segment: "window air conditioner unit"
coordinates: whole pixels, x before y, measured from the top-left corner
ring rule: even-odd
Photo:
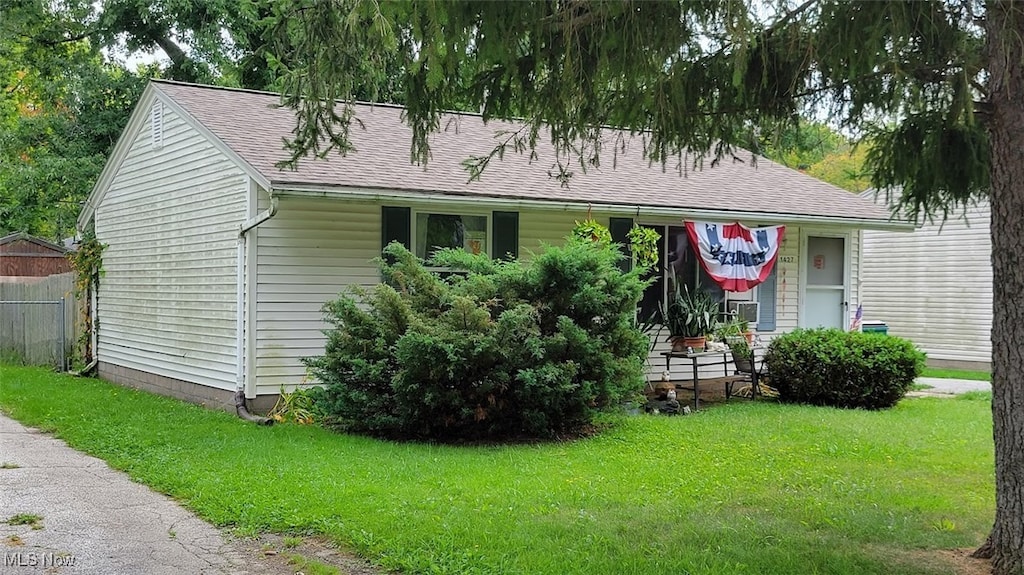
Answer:
[[[751,324],[755,324],[758,320],[759,303],[755,301],[728,301],[726,310],[728,314]]]

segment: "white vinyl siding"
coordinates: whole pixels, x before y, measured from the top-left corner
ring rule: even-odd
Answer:
[[[930,223],[911,233],[868,231],[863,232],[863,267],[861,288],[865,319],[885,321],[890,334],[910,339],[928,354],[930,359],[987,363],[991,361],[992,284],[990,222],[990,208],[987,203],[967,209],[966,220],[953,216],[943,224]]]
[[[162,146],[154,150],[152,136],[153,121],[143,123],[94,217],[98,241],[109,245],[103,255],[104,272],[98,297],[98,354],[100,361],[221,389],[233,389],[236,379],[236,253],[239,224],[245,220],[247,180],[240,169],[180,117],[164,106],[160,120]]]
[[[306,382],[306,371],[300,359],[322,354],[325,338],[321,307],[349,285],[371,287],[379,283],[379,272],[372,260],[379,255],[381,236],[381,205],[377,203],[284,195],[280,199],[278,215],[254,230],[258,248],[255,370],[258,394],[277,393],[283,383],[287,387]],[[791,330],[799,325],[800,227],[790,225],[779,255],[792,257],[794,262],[778,263],[776,329],[766,336]],[[585,219],[587,214],[566,211],[529,209],[519,212],[520,259],[529,259],[531,253],[540,251],[542,243],[561,245],[577,220]],[[664,357],[659,353],[670,349],[663,334],[649,360],[650,379],[658,379],[664,367]],[[433,210],[420,206],[413,210],[452,213],[458,208],[447,206]],[[678,225],[678,220],[651,221],[641,218],[642,223]],[[683,364],[674,364],[673,377],[683,378]],[[723,375],[719,365],[707,372],[707,376]],[[268,208],[265,199],[261,197],[259,211]],[[604,214],[594,214],[599,221],[608,222]],[[850,228],[840,228],[832,233],[850,232]]]
[[[803,263],[800,252],[800,227],[793,225],[787,225],[784,237],[779,252],[779,258],[776,263],[776,330],[767,334],[778,334],[788,332],[798,327],[799,321],[800,267]],[[763,332],[761,337],[765,340],[769,339]]]
[[[372,287],[380,281],[379,271],[373,260],[380,255],[381,244],[381,208],[379,204],[350,202],[332,198],[309,198],[285,195],[280,198],[277,215],[254,230],[257,243],[255,369],[258,395],[278,393],[282,384],[290,387],[304,382],[306,372],[301,358],[323,355],[325,338],[322,306],[351,285]],[[261,200],[260,211],[268,207]]]
[[[560,246],[564,244],[566,238],[571,233],[576,221],[586,219],[586,213],[572,212],[559,210],[543,211],[534,209],[521,211],[519,217],[519,260],[530,260],[531,253],[540,253],[543,244]],[[607,217],[601,221],[607,226]]]

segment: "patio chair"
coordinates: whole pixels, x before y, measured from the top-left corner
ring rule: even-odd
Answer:
[[[735,368],[735,374],[744,375],[750,379],[751,397],[755,397],[761,394],[760,381],[768,375],[762,359],[758,362],[755,351],[744,336],[733,337],[731,336],[726,339]]]

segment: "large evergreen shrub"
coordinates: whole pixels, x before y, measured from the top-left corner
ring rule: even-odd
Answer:
[[[773,338],[765,357],[771,385],[778,390],[780,399],[784,401],[849,408],[881,409],[891,407],[904,396],[924,367],[925,355],[909,341],[898,337],[830,329],[798,330]]]
[[[623,274],[616,265],[620,252],[606,243],[572,239],[563,247],[547,247],[528,263],[498,261],[459,250],[441,250],[428,264],[465,271],[444,277],[425,268],[422,262],[398,243],[389,245],[380,264],[385,282],[370,290],[344,295],[325,305],[325,319],[332,324],[323,356],[306,359],[307,366],[325,386],[317,395],[319,406],[345,429],[393,437],[443,439],[544,437],[585,428],[597,410],[614,405],[641,390],[648,339],[634,325],[635,310],[645,285],[638,271]]]

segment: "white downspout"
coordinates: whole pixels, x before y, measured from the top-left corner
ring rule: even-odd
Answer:
[[[276,215],[278,207],[278,198],[272,194],[270,207],[265,211],[249,219],[240,226],[237,245],[237,264],[236,293],[237,310],[236,319],[236,382],[235,403],[237,415],[248,421],[266,425],[272,424],[273,420],[249,414],[245,402],[245,360],[244,356],[245,322],[245,263],[247,232],[253,229]]]
[[[278,196],[271,196],[270,200],[271,204],[268,210],[251,218],[241,225],[240,230],[240,238],[244,238],[247,232],[263,223],[276,215],[278,207]]]

